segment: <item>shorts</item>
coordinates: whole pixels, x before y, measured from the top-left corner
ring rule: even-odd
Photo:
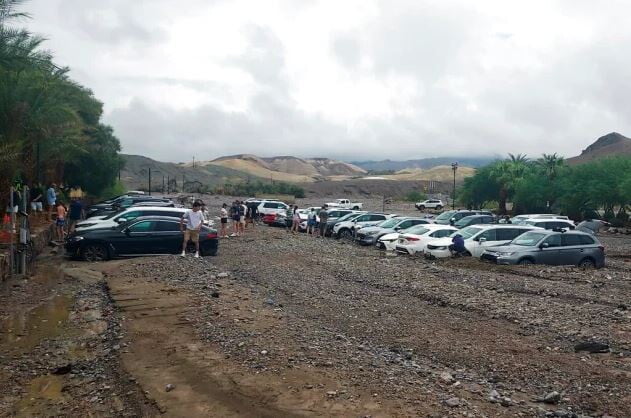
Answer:
[[[31,202],[31,210],[34,211],[42,212],[43,210],[43,206],[42,202]]]
[[[6,211],[8,213],[17,213],[19,208],[18,207],[16,204],[12,209],[11,206],[7,206]]]
[[[316,221],[314,220],[308,220],[308,226],[314,226],[316,225]]]
[[[235,222],[239,222],[239,217],[240,216],[236,215],[232,217],[232,220]]]
[[[227,224],[228,222],[228,218],[221,218],[221,223],[223,224]]]
[[[245,216],[240,216],[239,218],[239,222],[242,224],[245,224]]]
[[[192,230],[186,229],[184,235],[184,237],[185,241],[189,241],[189,240],[196,243],[199,242],[199,230]]]
[[[61,227],[65,225],[65,219],[56,219],[56,226],[57,226]]]

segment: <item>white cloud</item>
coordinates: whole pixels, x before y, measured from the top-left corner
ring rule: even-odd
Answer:
[[[316,155],[350,159],[371,158],[415,158],[446,155],[484,155],[509,152],[535,154],[551,151],[573,156],[597,137],[611,131],[631,134],[631,82],[627,74],[631,59],[631,30],[626,21],[631,6],[620,0],[599,4],[585,0],[510,2],[499,0],[476,1],[402,0],[217,1],[191,0],[177,6],[166,0],[32,0],[24,7],[35,16],[29,27],[51,38],[47,46],[55,52],[59,64],[71,66],[73,76],[92,89],[105,104],[106,121],[113,125],[126,151],[172,161],[190,159],[191,148],[199,160],[236,153]]]

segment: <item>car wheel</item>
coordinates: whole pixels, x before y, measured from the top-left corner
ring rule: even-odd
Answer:
[[[339,234],[340,238],[347,240],[352,240],[353,238],[353,234],[351,230],[349,229],[342,229]]]
[[[419,207],[418,205],[418,210],[421,211],[425,210],[425,206],[424,205],[420,205]]]
[[[524,258],[524,259],[519,260],[518,265],[532,265],[534,264],[533,260],[532,260],[528,258]]]
[[[352,210],[356,210],[356,211],[361,209],[357,206],[356,206],[352,208],[354,209]]]
[[[436,210],[440,211],[441,210],[443,209],[443,206],[438,205],[437,207],[436,205]]]
[[[579,262],[578,267],[580,267],[582,269],[592,269],[596,267],[594,260],[590,258],[585,258]]]
[[[201,255],[204,256],[216,256],[218,251],[218,249],[217,247],[211,248],[206,248],[202,247],[201,250]]]
[[[105,261],[109,258],[107,249],[104,245],[98,244],[89,244],[82,247],[81,252],[81,256],[83,260],[91,262],[101,261]]]

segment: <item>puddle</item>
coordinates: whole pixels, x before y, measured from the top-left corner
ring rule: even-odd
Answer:
[[[72,299],[68,296],[62,295],[58,295],[36,307],[26,312],[19,313],[15,314],[6,320],[2,321],[0,329],[0,344],[5,345],[9,351],[31,351],[41,340],[54,337],[60,333],[64,323],[68,318]]]
[[[28,387],[28,391],[24,397],[15,405],[17,416],[41,416],[50,414],[52,411],[48,409],[51,405],[63,401],[64,396],[62,392],[64,384],[63,378],[59,376],[49,375],[44,376],[40,376],[32,380]]]

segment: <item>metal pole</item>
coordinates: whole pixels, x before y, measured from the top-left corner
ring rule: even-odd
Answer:
[[[151,169],[149,166],[148,175],[148,187],[149,195],[151,195]]]
[[[15,217],[15,210],[14,212],[15,203],[13,197],[14,189],[11,185],[10,190],[10,201],[11,215],[10,228],[9,235],[10,233],[9,250],[9,277],[13,278],[14,266],[14,243]]]
[[[170,178],[171,177],[167,176],[167,184],[166,193],[169,194],[170,182]]]
[[[166,193],[165,192],[165,178],[163,174],[162,179],[162,194]]]
[[[458,168],[458,164],[459,163],[456,162],[452,163],[453,177],[453,185],[452,204],[452,209],[455,210],[456,189],[456,172]]]

